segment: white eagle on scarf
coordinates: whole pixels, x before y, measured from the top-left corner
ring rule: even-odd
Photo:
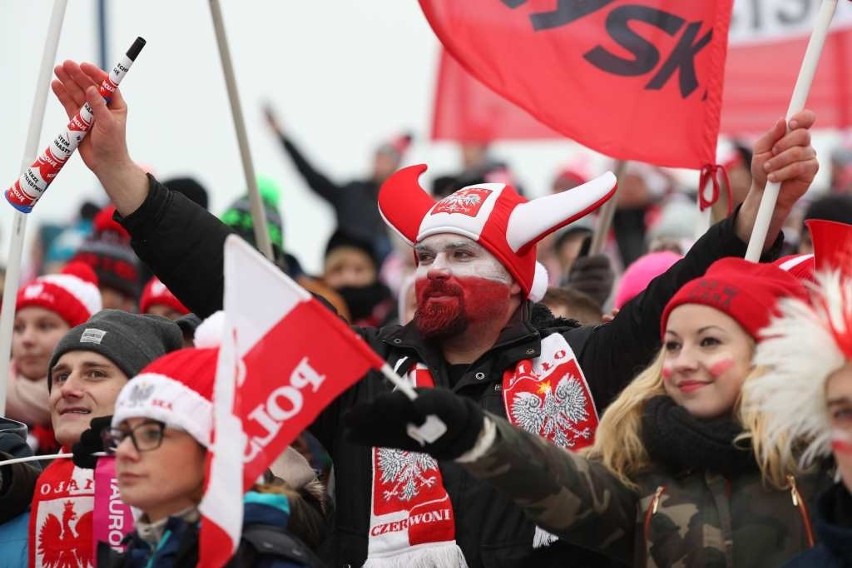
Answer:
[[[437,482],[437,476],[428,474],[438,469],[437,461],[429,455],[420,453],[388,448],[379,448],[378,455],[378,463],[382,483],[394,483],[393,489],[384,491],[384,497],[387,501],[394,497],[401,501],[410,501],[418,495],[422,487],[433,487]]]
[[[538,391],[544,395],[527,392],[518,393],[512,404],[511,411],[516,425],[533,434],[538,435],[550,440],[555,444],[563,448],[570,448],[576,445],[576,438],[590,439],[592,432],[591,428],[587,427],[580,430],[575,427],[576,424],[588,419],[587,400],[583,387],[579,380],[573,376],[562,377],[554,390],[548,382],[543,382]]]

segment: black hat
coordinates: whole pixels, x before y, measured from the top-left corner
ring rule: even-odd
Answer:
[[[194,178],[190,177],[178,177],[164,181],[163,185],[172,191],[180,193],[207,210],[209,202],[207,190]]]
[[[826,220],[838,222],[846,224],[852,224],[852,195],[844,194],[828,194],[814,200],[806,210],[803,220],[816,219]]]
[[[347,247],[356,249],[365,253],[372,261],[376,266],[378,263],[373,248],[369,242],[350,235],[338,229],[332,234],[327,243],[324,255],[326,259],[331,252],[338,248]]]

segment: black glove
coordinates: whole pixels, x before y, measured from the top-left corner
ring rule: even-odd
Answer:
[[[356,405],[344,417],[347,439],[353,443],[370,446],[392,448],[427,453],[440,460],[452,460],[473,448],[484,425],[484,412],[472,400],[458,396],[448,389],[437,388],[433,389],[417,389],[418,397],[413,401],[399,391],[379,395],[373,401]],[[447,431],[433,442],[422,445],[406,433],[408,424],[421,426],[428,415],[435,415],[446,425]]]
[[[578,257],[572,265],[564,285],[589,295],[602,307],[612,292],[614,280],[614,273],[612,269],[610,260],[604,253],[592,256]]]
[[[112,416],[106,416],[91,419],[90,428],[81,433],[80,441],[72,445],[73,461],[76,466],[81,468],[92,469],[96,468],[97,456],[91,455],[96,452],[104,452],[103,432],[111,427]]]

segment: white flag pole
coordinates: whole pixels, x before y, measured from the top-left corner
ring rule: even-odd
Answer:
[[[247,187],[256,243],[258,248],[265,257],[271,261],[275,261],[267,227],[265,211],[257,186],[256,178],[252,160],[233,67],[221,10],[218,0],[209,0],[210,7],[228,94]]]
[[[15,458],[0,461],[0,467],[13,464],[47,460],[51,460],[63,458],[73,458],[73,453],[57,453],[59,454],[45,455],[38,455]],[[101,455],[107,455],[103,452],[97,452]]]
[[[816,18],[815,26],[810,38],[788,108],[785,119],[789,131],[789,122],[792,116],[804,108],[837,4],[837,0],[823,0]],[[777,182],[771,182],[766,185],[758,211],[751,237],[746,252],[745,259],[754,262],[758,262],[765,244],[770,222],[775,208],[781,184]]]
[[[21,174],[25,172],[37,158],[38,146],[52,73],[66,8],[68,0],[55,0],[50,20],[30,115],[30,123],[22,159]],[[27,215],[16,208],[13,213],[12,229],[2,302],[5,307],[0,314],[0,361],[10,361],[10,356],[13,325],[15,312],[14,308],[20,279],[20,270]],[[4,363],[0,367],[0,415],[5,415],[9,365]]]

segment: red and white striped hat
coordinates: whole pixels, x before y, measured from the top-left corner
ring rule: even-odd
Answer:
[[[222,312],[218,312],[202,323],[197,330],[195,340],[196,347],[177,350],[160,357],[146,366],[122,388],[116,400],[112,423],[113,428],[130,418],[146,418],[162,422],[168,426],[186,431],[199,443],[208,448],[210,444],[213,425],[213,394],[222,325]]]
[[[146,285],[140,299],[140,313],[148,313],[150,307],[154,305],[164,305],[173,309],[183,315],[187,315],[190,311],[187,307],[183,305],[177,297],[155,276]]]
[[[16,311],[29,307],[40,307],[56,313],[72,328],[83,323],[102,309],[102,301],[96,274],[88,265],[80,262],[70,262],[61,273],[41,276],[19,290],[16,301]]]
[[[547,274],[543,266],[536,262],[536,243],[546,235],[593,211],[615,194],[616,177],[609,172],[568,192],[552,194],[529,201],[518,194],[512,186],[504,183],[483,183],[465,187],[437,202],[419,186],[418,178],[427,168],[424,164],[400,169],[383,183],[378,199],[379,209],[386,223],[411,245],[430,236],[443,233],[457,234],[469,238],[484,247],[500,261],[532,301],[539,301],[547,288]]]

